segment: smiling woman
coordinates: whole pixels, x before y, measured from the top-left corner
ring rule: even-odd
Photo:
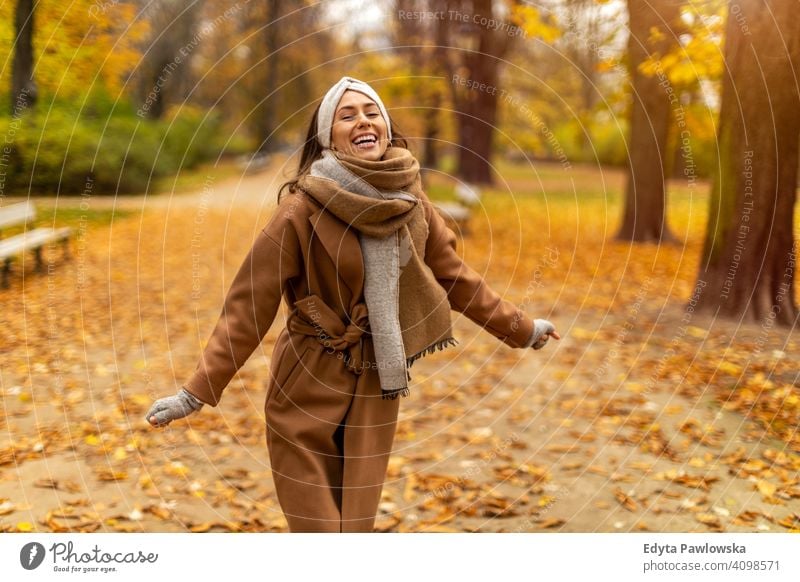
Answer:
[[[409,396],[410,366],[419,358],[457,344],[452,332],[451,309],[461,312],[511,348],[541,348],[549,337],[560,339],[552,323],[542,319],[531,320],[519,307],[501,298],[456,252],[456,238],[422,189],[418,162],[393,124],[379,96],[367,83],[345,76],[328,91],[311,119],[296,178],[282,186],[291,194],[281,200],[234,279],[219,318],[194,374],[187,380],[180,395],[158,401],[147,417],[157,427],[189,414],[205,403],[216,407],[227,384],[259,344],[273,322],[283,297],[292,310],[272,352],[265,408],[267,442],[277,497],[291,531],[372,532],[395,433],[401,396]]]
[[[331,149],[369,160],[378,160],[384,155],[389,143],[387,124],[383,117],[377,104],[366,95],[352,90],[347,90],[343,94],[334,117],[334,121],[331,132],[332,142]]]

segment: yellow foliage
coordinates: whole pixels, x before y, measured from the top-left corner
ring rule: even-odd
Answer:
[[[716,80],[721,77],[723,69],[723,51],[725,14],[727,10],[726,4],[718,0],[701,3],[690,2],[683,6],[683,20],[690,23],[686,34],[681,36],[681,43],[665,55],[653,54],[639,66],[639,70],[646,75],[665,75],[675,89],[694,87],[702,80]],[[650,41],[655,42],[663,39],[663,34],[654,28],[651,32]]]
[[[114,98],[119,94],[130,71],[139,61],[141,54],[138,45],[150,29],[147,22],[140,18],[136,20],[137,8],[133,3],[123,2],[99,4],[93,0],[77,0],[67,3],[45,0],[36,4],[34,24],[35,78],[41,92],[67,98],[83,95],[90,89],[101,84]],[[14,2],[0,3],[0,60],[11,62],[15,36],[14,23]],[[9,88],[11,67],[5,67],[0,75],[0,86]]]
[[[511,20],[525,32],[525,36],[529,38],[538,38],[549,43],[553,42],[561,36],[561,32],[558,27],[544,20],[539,10],[533,6],[527,5],[515,4],[512,9]]]

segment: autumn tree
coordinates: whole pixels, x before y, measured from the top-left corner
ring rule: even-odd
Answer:
[[[653,54],[664,55],[677,43],[682,0],[628,0],[630,35],[628,45],[628,56],[632,90],[632,100],[628,146],[629,160],[622,224],[616,236],[620,240],[643,242],[672,242],[676,239],[669,232],[666,222],[665,164],[672,109],[676,96],[665,73],[645,74],[640,68]]]
[[[443,18],[414,20],[400,15],[425,10],[446,15],[447,0],[394,0],[394,12],[398,15],[393,33],[393,48],[407,63],[414,81],[415,91],[415,107],[422,109],[422,143],[423,147],[422,168],[437,168],[439,161],[442,112],[447,92],[435,79],[448,76],[449,72],[445,65],[447,57],[447,20]]]
[[[243,11],[245,18],[237,47],[246,48],[248,69],[236,80],[237,90],[241,90],[246,114],[246,126],[258,145],[257,149],[263,153],[273,152],[291,141],[291,132],[295,132],[296,139],[305,139],[305,126],[312,112],[305,110],[318,95],[320,88],[313,85],[317,75],[310,63],[326,63],[342,52],[334,41],[336,27],[325,21],[325,4],[311,0],[290,2],[286,0],[270,0],[266,2],[250,2]],[[342,76],[341,71],[333,71],[331,84]]]
[[[55,98],[74,104],[80,104],[88,93],[96,91],[106,93],[112,101],[118,98],[127,101],[129,95],[122,95],[128,87],[131,72],[141,60],[139,45],[147,33],[148,25],[142,18],[136,18],[141,9],[132,1],[98,2],[94,0],[74,0],[68,3],[48,2],[0,2],[0,61],[12,65],[0,68],[0,81],[3,87],[2,97],[12,103],[12,108],[20,109],[22,102],[16,99],[27,85],[28,90],[23,92],[29,97],[34,95],[39,103]],[[90,98],[85,104],[93,105]]]
[[[127,101],[129,96],[123,93],[130,87],[128,82],[132,71],[140,61],[141,53],[138,47],[147,32],[148,24],[136,16],[140,9],[133,1],[126,1],[98,3],[94,0],[76,0],[66,3],[20,0],[13,2],[0,2],[0,61],[10,66],[0,68],[0,95],[11,107],[12,116],[37,103],[47,102],[48,107],[52,99],[79,105],[88,93],[107,95],[112,102],[117,99]],[[85,102],[87,107],[92,107],[94,101],[90,96]]]
[[[700,2],[686,3],[681,9],[682,31],[679,42],[666,54],[653,54],[639,68],[645,74],[666,76],[676,98],[674,105],[668,147],[667,172],[673,179],[686,179],[687,186],[693,187],[698,176],[712,173],[715,162],[716,123],[719,111],[718,102],[722,77],[723,47],[728,0],[704,0]]]
[[[448,28],[450,46],[460,47],[456,60],[448,58],[451,96],[454,104],[458,134],[458,175],[465,181],[478,184],[491,184],[493,180],[491,165],[493,139],[497,123],[498,106],[500,97],[497,91],[479,89],[462,85],[461,80],[490,88],[498,87],[503,60],[514,37],[498,29],[494,30],[487,26],[481,26],[473,17],[464,21],[450,21]],[[493,0],[449,1],[445,3],[448,14],[450,10],[463,14],[478,15],[477,20],[500,18],[493,10]]]
[[[613,78],[609,71],[602,71],[604,53],[619,33],[618,14],[610,11],[608,6],[595,0],[560,0],[552,3],[560,9],[563,14],[560,24],[565,32],[554,45],[560,49],[560,57],[567,56],[570,67],[565,68],[562,58],[558,62],[561,77],[572,77],[578,86],[569,91],[570,95],[564,95],[564,100],[569,100],[580,127],[587,130],[576,132],[583,155],[588,159],[592,156],[593,144],[588,130],[599,103],[608,95],[603,95],[603,76]],[[537,72],[541,67],[537,61]]]
[[[276,141],[274,137],[278,122],[274,97],[279,77],[279,68],[278,63],[280,55],[278,51],[282,45],[281,35],[286,26],[286,22],[281,20],[286,7],[284,0],[268,0],[264,3],[265,17],[261,34],[263,39],[265,58],[261,61],[264,72],[265,87],[267,90],[258,107],[259,115],[256,122],[258,136],[259,152],[266,153],[276,149]],[[273,98],[269,97],[271,92]]]
[[[719,170],[712,188],[708,227],[698,277],[698,286],[702,291],[694,308],[727,317],[751,321],[770,321],[793,326],[798,315],[794,294],[795,259],[793,229],[793,217],[796,197],[800,126],[800,94],[798,90],[798,66],[800,62],[800,20],[796,13],[799,4],[794,0],[735,0],[730,3],[725,45],[722,97],[718,134]]]
[[[17,112],[34,104],[37,97],[37,87],[34,77],[33,59],[34,61],[33,44],[34,20],[35,5],[33,0],[18,0],[15,13],[15,30],[16,34],[13,64],[11,95],[11,112]]]
[[[544,25],[540,10],[519,0],[395,0],[394,5],[398,21],[394,29],[395,52],[403,58],[402,66],[422,80],[414,97],[419,106],[424,108],[422,134],[426,146],[425,167],[435,167],[439,156],[434,144],[454,125],[456,153],[456,174],[467,182],[488,184],[494,179],[491,172],[494,142],[503,95],[507,96],[517,109],[528,101],[523,91],[516,95],[503,75],[514,48],[523,44],[519,39],[530,39],[552,33],[553,26]],[[442,78],[446,81],[442,86],[434,80]],[[450,116],[442,115],[441,110],[449,110]],[[531,124],[530,117],[525,117],[524,123]],[[409,13],[420,14],[425,16],[409,16]]]
[[[192,72],[191,61],[199,44],[212,36],[216,23],[210,22],[201,27],[199,19],[203,9],[204,1],[200,0],[189,5],[173,0],[155,0],[147,4],[146,18],[149,23],[150,35],[142,41],[142,59],[137,69],[139,110],[149,118],[156,119],[161,117],[169,104],[183,102],[191,90],[192,82]]]

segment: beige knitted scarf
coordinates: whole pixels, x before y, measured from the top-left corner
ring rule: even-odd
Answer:
[[[429,353],[459,343],[452,335],[450,305],[445,291],[423,260],[428,229],[423,206],[419,199],[421,184],[418,161],[407,148],[389,146],[381,160],[371,161],[325,148],[322,157],[314,162],[309,173],[299,179],[298,186],[310,195],[326,210],[357,231],[364,261],[364,298],[366,303],[383,398],[395,398],[400,394],[408,396],[409,368],[415,360]]]

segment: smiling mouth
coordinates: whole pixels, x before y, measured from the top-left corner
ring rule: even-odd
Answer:
[[[377,144],[378,140],[376,135],[370,134],[362,135],[351,141],[359,150],[368,150],[374,148]]]

